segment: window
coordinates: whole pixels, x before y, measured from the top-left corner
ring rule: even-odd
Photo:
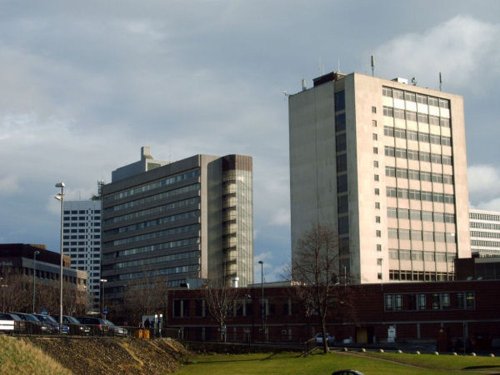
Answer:
[[[379,167],[379,163],[376,159],[374,162],[374,168],[378,168]]]
[[[375,188],[375,192],[374,190],[375,194],[376,195],[380,195],[380,189],[379,188]]]
[[[380,202],[375,202],[375,209],[380,209]]]
[[[380,216],[377,216],[375,217],[376,223],[380,223],[381,221],[381,220]]]
[[[337,132],[340,132],[345,130],[346,128],[346,118],[345,113],[342,113],[335,116],[335,128]]]
[[[385,310],[390,311],[400,311],[402,308],[402,295],[398,294],[386,294],[385,297]]]
[[[379,176],[380,175],[376,174],[374,176],[374,181],[379,181]]]
[[[344,91],[338,91],[340,92],[336,92],[334,97],[335,105],[335,111],[340,111],[345,109],[345,98]]]
[[[377,113],[377,110],[375,106],[372,106],[372,113]]]
[[[381,231],[380,230],[376,230],[376,237],[381,237]]]
[[[382,258],[377,258],[377,264],[378,266],[382,266],[383,260]]]
[[[378,154],[378,147],[373,147],[373,152],[374,154]]]
[[[377,120],[372,120],[372,125],[373,127],[377,127],[378,125],[377,124]]]
[[[377,244],[376,246],[376,250],[378,251],[382,251],[382,245],[381,244]]]
[[[338,211],[339,214],[348,212],[348,196],[346,195],[342,195],[337,198],[338,209],[337,207]]]
[[[378,135],[375,133],[372,134],[373,140],[377,141],[378,139]]]

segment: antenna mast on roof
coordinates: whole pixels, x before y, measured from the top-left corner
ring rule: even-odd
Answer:
[[[439,90],[442,91],[442,75],[440,71],[439,74]]]
[[[374,71],[375,67],[374,62],[374,57],[375,56],[371,55],[371,64],[372,78],[374,75]]]

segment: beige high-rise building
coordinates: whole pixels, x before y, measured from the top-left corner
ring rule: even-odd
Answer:
[[[414,280],[448,280],[454,278],[454,257],[470,257],[466,147],[462,97],[413,85],[402,79],[387,80],[356,73],[348,74],[330,73],[314,79],[314,87],[289,96],[292,260],[295,254],[298,239],[316,223],[332,227],[339,234],[339,275],[348,275],[353,282],[362,283]]]

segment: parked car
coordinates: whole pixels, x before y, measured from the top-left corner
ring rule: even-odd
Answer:
[[[322,345],[323,343],[323,337],[322,333],[317,333],[315,336],[315,340],[317,345]],[[335,338],[328,333],[326,335],[327,344],[330,346],[333,346],[334,344]]]
[[[87,317],[83,316],[85,317],[76,317],[76,318],[80,323],[88,326],[91,330],[91,334],[96,335],[107,335],[109,330],[109,326],[104,319],[102,319],[98,317]]]
[[[34,315],[42,322],[50,326],[53,334],[69,334],[70,330],[68,326],[64,324],[60,326],[58,321],[53,318],[52,316],[44,314],[32,314]]]
[[[11,313],[0,313],[0,320],[13,322],[14,323],[12,332],[24,332],[25,330],[25,322],[18,315]],[[6,327],[0,326],[0,330],[3,331],[9,331],[12,329]]]
[[[117,326],[115,324],[108,320],[105,320],[106,323],[109,327],[109,332],[111,332],[111,334],[121,336],[126,336],[128,335],[128,331],[127,329],[123,327]]]
[[[34,334],[43,334],[52,333],[52,329],[49,325],[45,323],[40,321],[37,317],[32,314],[19,312],[12,312],[24,321],[26,325],[26,332]]]
[[[90,335],[91,333],[91,327],[81,323],[79,320],[72,316],[64,315],[63,316],[63,324],[69,326],[70,332],[70,334],[77,335]],[[54,319],[59,322],[59,316],[57,315],[53,315]]]
[[[335,371],[331,374],[334,375],[365,375],[361,372],[356,370],[347,369],[345,370],[341,370]]]

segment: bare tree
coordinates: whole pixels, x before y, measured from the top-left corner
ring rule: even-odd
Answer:
[[[326,354],[328,350],[326,323],[328,312],[338,299],[339,287],[339,243],[337,233],[329,227],[318,224],[315,224],[310,230],[306,231],[297,244],[297,250],[293,259],[292,268],[292,276],[297,294],[297,296],[302,302],[306,310],[306,314],[310,316],[317,316],[323,339],[323,349]]]
[[[210,316],[219,324],[220,341],[226,341],[226,323],[231,315],[237,308],[236,304],[238,304],[238,289],[228,286],[225,282],[208,281],[206,285],[205,284],[204,295],[205,299]]]

